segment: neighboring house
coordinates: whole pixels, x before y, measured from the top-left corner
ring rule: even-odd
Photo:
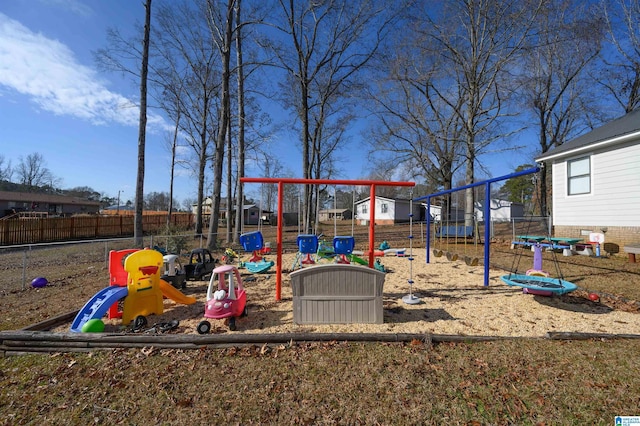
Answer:
[[[423,220],[424,216],[424,211],[419,203],[412,203],[407,199],[394,199],[377,196],[375,198],[375,224],[379,225],[409,222],[410,218],[410,204],[413,208],[413,221]],[[356,218],[361,225],[368,225],[370,216],[370,197],[355,202],[356,210]]]
[[[590,232],[605,233],[605,250],[611,253],[616,253],[620,247],[633,242],[640,242],[640,108],[543,154],[534,160],[539,163],[543,162],[551,168],[552,180],[552,216],[555,236],[583,238],[587,241]]]
[[[515,218],[519,220],[524,216],[524,205],[520,203],[516,203],[504,200],[493,199],[490,201],[491,221],[509,221]],[[464,222],[465,218],[465,213],[464,209],[452,207],[449,217],[449,221],[457,223]],[[480,202],[476,202],[474,210],[475,219],[482,222],[484,215],[484,199]],[[440,221],[442,217],[441,206],[431,205],[429,211],[432,221]],[[423,204],[424,208],[426,212],[427,205]],[[443,222],[447,221],[446,214]]]
[[[263,217],[263,221],[268,221],[271,213],[270,211],[261,210],[256,204],[245,204],[243,207],[243,225],[257,225],[261,213]],[[209,196],[203,201],[202,208],[202,214],[206,221],[210,214],[211,214],[213,201]],[[225,220],[227,216],[226,201],[221,201],[219,216],[219,220]],[[193,215],[197,214],[197,202],[191,205]],[[235,205],[232,211],[233,215],[235,212]]]
[[[336,220],[350,220],[352,217],[352,211],[349,209],[329,209],[325,210],[319,210],[319,221],[324,222]]]
[[[97,214],[100,209],[100,202],[84,200],[80,198],[49,194],[0,191],[0,217],[40,217],[63,216],[70,216],[76,214]]]
[[[442,210],[441,206],[431,204],[430,206],[425,203],[422,204],[425,210],[425,214],[424,216],[426,219],[426,211],[428,206],[429,213],[431,217],[430,221],[435,221],[437,222],[441,220],[442,216]]]
[[[524,217],[524,204],[512,202],[507,200],[491,199],[490,202],[490,209],[491,221],[498,222],[511,221],[511,219],[520,220]],[[475,203],[475,213],[477,221],[483,221],[484,215],[484,200]]]

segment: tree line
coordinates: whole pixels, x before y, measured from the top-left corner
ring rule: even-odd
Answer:
[[[235,224],[227,220],[226,241],[237,241],[241,229],[243,188],[239,183],[247,163],[260,164],[265,178],[292,173],[283,169],[279,154],[269,151],[269,141],[292,130],[297,136],[292,147],[303,155],[300,170],[303,178],[339,178],[347,154],[340,150],[348,138],[359,137],[370,158],[371,178],[414,180],[428,191],[446,190],[461,182],[468,185],[492,173],[481,160],[513,149],[524,153],[522,164],[602,123],[637,108],[640,103],[640,6],[638,0],[587,2],[576,0],[469,0],[433,1],[401,0],[392,4],[384,0],[262,1],[232,0],[167,1],[145,0],[144,37],[127,38],[118,28],[109,30],[107,47],[96,52],[96,61],[103,69],[130,74],[141,83],[141,111],[145,112],[147,92],[150,106],[164,112],[174,125],[167,144],[175,167],[189,167],[197,181],[196,233],[203,232],[202,204],[205,197],[212,194],[213,206],[209,227],[211,249],[216,247],[221,199],[236,206]],[[327,187],[307,186],[286,193],[290,204],[299,204],[305,232],[312,232]],[[536,178],[537,211],[548,214],[549,179],[544,168]],[[466,191],[464,206],[472,218],[475,191]],[[266,210],[273,199],[273,186],[260,189]],[[276,101],[288,117],[278,120],[272,109]],[[145,113],[141,113],[140,145],[144,146]],[[353,134],[354,123],[365,123],[358,137]],[[523,142],[518,139],[525,129],[534,135]],[[450,201],[444,198],[443,208],[451,208]]]
[[[42,154],[35,152],[19,158],[17,164],[13,165],[11,159],[7,159],[0,154],[0,191],[15,192],[28,192],[61,195],[80,198],[86,200],[100,202],[102,208],[117,205],[128,207],[132,207],[132,200],[121,199],[96,190],[90,187],[84,186],[62,189],[62,179],[54,175],[46,165],[46,160]],[[173,211],[191,211],[192,200],[185,200],[182,206],[174,199],[172,203],[169,202],[169,192],[152,192],[144,195],[143,204],[145,210],[162,211],[168,211],[171,204]]]

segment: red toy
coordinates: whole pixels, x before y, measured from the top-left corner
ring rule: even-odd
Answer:
[[[207,294],[204,317],[215,319],[229,319],[229,329],[233,331],[237,329],[235,319],[238,317],[247,315],[246,302],[246,293],[242,283],[241,275],[236,267],[232,265],[223,265],[214,269],[209,284]],[[204,334],[209,333],[212,324],[208,321],[204,320],[198,324],[197,328],[198,334]],[[215,290],[215,281],[217,278],[217,291]]]

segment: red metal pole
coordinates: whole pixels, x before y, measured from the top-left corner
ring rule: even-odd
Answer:
[[[376,185],[371,183],[370,188],[370,197],[369,232],[369,253],[368,265],[371,269],[374,267],[375,233],[375,205]]]
[[[278,205],[277,210],[278,214],[277,227],[277,248],[276,271],[276,301],[281,301],[282,275],[282,247],[283,241],[282,241],[283,203],[283,187],[284,183],[280,180],[278,183]]]

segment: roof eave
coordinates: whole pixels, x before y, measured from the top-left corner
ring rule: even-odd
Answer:
[[[570,150],[558,153],[539,157],[534,160],[537,162],[543,162],[553,160],[578,154],[582,152],[626,142],[635,138],[640,138],[640,130],[613,138],[604,140]]]

